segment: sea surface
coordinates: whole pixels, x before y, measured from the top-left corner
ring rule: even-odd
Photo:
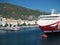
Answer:
[[[55,33],[47,34],[48,37],[45,39],[42,38],[43,31],[38,27],[24,27],[26,28],[22,28],[18,31],[8,31],[0,30],[0,45],[60,45],[60,34],[59,33]]]

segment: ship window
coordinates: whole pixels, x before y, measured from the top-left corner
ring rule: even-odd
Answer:
[[[39,20],[40,19],[45,20],[56,20],[60,18],[60,16],[40,16]]]
[[[57,18],[59,16],[45,16],[43,17],[39,17],[42,18]]]
[[[39,19],[46,20],[57,20],[57,18],[41,18]]]

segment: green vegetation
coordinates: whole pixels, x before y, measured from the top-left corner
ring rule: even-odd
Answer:
[[[24,19],[35,19],[40,15],[45,14],[49,14],[49,13],[41,11],[35,10],[34,10],[20,6],[15,5],[7,3],[0,3],[0,15],[2,15],[2,16],[7,18],[11,18],[20,19],[18,18]],[[31,18],[31,17],[32,17],[33,18]]]
[[[7,24],[6,23],[4,27],[7,27],[9,25]]]
[[[23,25],[26,26],[26,23],[24,23],[23,22],[22,27]]]

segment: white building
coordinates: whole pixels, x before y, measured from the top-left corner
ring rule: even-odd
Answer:
[[[17,21],[19,25],[21,25],[25,22],[21,19],[18,19]]]
[[[6,22],[8,25],[9,27],[11,23],[11,27],[16,26],[18,25],[17,20],[11,19],[7,19]]]
[[[6,22],[6,18],[0,17],[0,25],[5,26]]]
[[[31,24],[31,25],[35,25],[36,24],[36,20],[32,20],[32,21],[25,20],[26,25]]]

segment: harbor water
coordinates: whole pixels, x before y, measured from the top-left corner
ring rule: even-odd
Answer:
[[[49,34],[47,38],[46,39],[42,39],[42,37],[43,31],[38,27],[24,27],[26,28],[22,28],[18,31],[8,31],[0,30],[0,45],[60,45],[60,37],[57,33],[53,34]]]

